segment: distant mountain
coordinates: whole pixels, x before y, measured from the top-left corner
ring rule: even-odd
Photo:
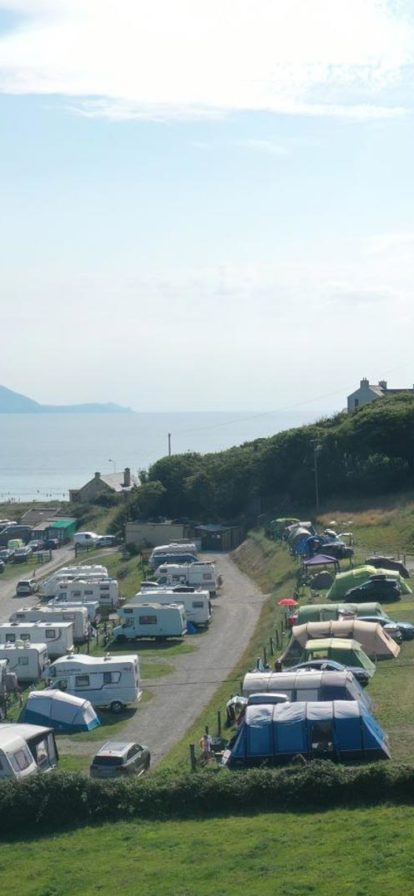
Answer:
[[[65,414],[78,413],[83,413],[88,414],[95,413],[99,414],[112,413],[134,413],[130,408],[123,407],[113,403],[93,403],[74,405],[43,405],[27,397],[0,385],[0,413],[32,414],[61,413]]]

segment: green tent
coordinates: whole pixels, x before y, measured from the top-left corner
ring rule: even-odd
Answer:
[[[296,625],[300,625],[309,622],[317,621],[334,620],[339,618],[341,610],[342,611],[354,614],[358,617],[366,615],[383,615],[384,611],[380,603],[375,602],[355,603],[343,602],[345,603],[330,603],[310,604],[302,606],[298,608]]]
[[[308,661],[322,659],[329,659],[339,662],[348,667],[356,666],[361,667],[367,670],[372,678],[376,670],[376,666],[369,658],[361,646],[359,642],[353,639],[333,638],[324,638],[322,639],[314,639],[307,641],[303,654],[303,661]]]
[[[326,596],[328,600],[338,601],[344,598],[347,591],[352,588],[360,585],[369,580],[372,576],[381,575],[394,579],[399,583],[401,589],[401,593],[407,594],[412,592],[406,581],[397,571],[391,570],[376,569],[374,566],[366,565],[337,574],[333,583]]]

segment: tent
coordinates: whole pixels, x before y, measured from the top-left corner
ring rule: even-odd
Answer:
[[[263,694],[270,693],[284,694],[292,702],[314,700],[322,701],[331,700],[361,700],[367,708],[371,709],[371,700],[365,693],[350,671],[312,670],[290,671],[277,672],[254,672],[246,674],[243,683],[243,694],[247,697],[257,693]]]
[[[275,539],[281,539],[284,532],[286,528],[290,525],[294,525],[300,523],[299,519],[291,517],[285,518],[278,518],[270,521],[267,528],[268,533]]]
[[[336,575],[335,580],[327,595],[328,600],[342,600],[348,590],[361,584],[368,580],[375,575],[383,575],[389,578],[394,578],[400,586],[402,593],[412,593],[406,581],[397,571],[378,569],[373,566],[365,565]]]
[[[69,733],[88,731],[92,730],[101,724],[90,702],[59,690],[43,691],[32,691],[19,717],[19,722],[41,725],[47,725],[57,731]]]
[[[391,758],[387,738],[374,716],[358,701],[336,700],[324,702],[315,701],[291,703],[251,705],[247,707],[244,721],[232,747],[223,755],[223,764],[230,768],[241,768],[263,764],[280,765],[288,762],[299,754],[307,759],[326,758],[336,761],[372,761]]]
[[[400,649],[399,645],[391,638],[379,623],[371,622],[364,622],[356,618],[349,619],[316,621],[293,626],[291,640],[280,658],[281,662],[292,662],[300,659],[306,644],[311,639],[333,638],[354,639],[358,641],[367,655],[379,659],[392,658],[398,656]]]
[[[301,555],[306,553],[306,544],[310,534],[309,530],[299,526],[289,535],[288,542],[290,549],[296,554]]]
[[[410,574],[409,571],[402,561],[387,557],[374,555],[366,560],[366,564],[385,570],[391,570],[398,571],[403,578],[409,578]]]
[[[303,656],[305,661],[325,659],[330,659],[340,663],[351,669],[358,667],[365,669],[371,678],[375,675],[376,668],[375,664],[371,661],[358,642],[352,639],[336,638],[325,638],[321,639],[312,639],[307,642],[305,646]]]
[[[383,610],[381,604],[376,602],[366,602],[360,604],[345,602],[343,603],[329,603],[309,604],[301,606],[298,610],[296,624],[299,625],[314,621],[335,620],[341,618],[342,614],[352,614],[358,617],[366,615],[383,615]]]
[[[316,567],[320,567],[333,566],[338,570],[340,569],[339,563],[337,559],[328,555],[322,554],[315,554],[312,558],[303,561],[303,565],[306,570],[312,569]]]

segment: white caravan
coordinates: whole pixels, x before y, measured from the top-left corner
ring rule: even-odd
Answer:
[[[78,565],[79,566],[64,567],[58,570],[42,582],[42,591],[46,597],[53,597],[55,593],[58,582],[70,582],[77,578],[97,581],[108,578],[108,572],[107,568],[101,565],[86,566]]]
[[[169,587],[181,584],[193,586],[208,590],[211,596],[215,596],[220,584],[214,563],[198,561],[190,564],[164,564],[159,567],[156,574],[157,578],[159,584],[165,587]]]
[[[56,609],[63,609],[68,611],[75,609],[84,608],[87,612],[89,620],[93,626],[94,625],[98,624],[101,618],[100,606],[98,601],[63,601],[57,598],[53,598],[47,602],[47,608]]]
[[[38,621],[45,622],[72,622],[73,628],[73,637],[74,643],[84,643],[88,638],[90,631],[89,617],[86,607],[81,606],[68,608],[62,607],[46,607],[38,605],[26,609],[22,608],[11,615],[8,621],[21,623]]]
[[[159,603],[147,603],[125,606],[119,611],[119,615],[123,621],[121,625],[114,627],[112,634],[113,641],[124,642],[144,637],[162,639],[169,637],[182,637],[186,632],[186,618],[184,606],[179,603],[163,605]]]
[[[15,723],[1,723],[0,728],[0,779],[21,779],[40,772],[48,772],[58,765],[58,756],[54,733],[51,728],[36,725]]]
[[[109,707],[112,712],[119,713],[128,705],[137,703],[141,696],[139,670],[139,660],[136,654],[128,655],[97,657],[79,654],[68,654],[52,663],[42,676],[51,681],[50,688],[62,690],[81,698],[89,700],[95,707]]]
[[[117,580],[113,578],[107,578],[100,581],[90,581],[77,578],[70,582],[60,582],[56,585],[54,599],[63,602],[84,601],[90,601],[97,600],[101,608],[110,610],[115,609],[119,606],[119,588]]]
[[[7,672],[15,673],[18,681],[24,683],[36,681],[40,679],[44,670],[48,667],[49,663],[48,653],[46,644],[23,641],[18,641],[14,643],[8,643],[0,645],[0,660],[7,662]]]
[[[165,556],[178,555],[191,555],[197,558],[197,546],[192,542],[185,542],[181,543],[173,542],[166,545],[158,546],[153,549],[148,562],[154,568],[156,568]]]
[[[73,648],[73,626],[71,622],[63,622],[52,624],[45,622],[34,622],[30,623],[0,623],[0,644],[11,643],[15,643],[18,641],[28,641],[32,643],[46,643],[49,657],[59,657],[67,653]]]
[[[209,591],[178,592],[160,589],[156,591],[146,592],[138,592],[123,608],[124,612],[127,607],[145,604],[150,600],[155,601],[160,604],[180,604],[184,606],[186,618],[195,625],[202,626],[208,625],[211,618],[211,604]]]

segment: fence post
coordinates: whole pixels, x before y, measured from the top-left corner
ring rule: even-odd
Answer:
[[[222,732],[221,713],[221,712],[219,709],[217,712],[217,726],[218,736],[220,737]]]
[[[273,637],[270,637],[270,653],[273,657],[274,653],[274,642]]]
[[[263,661],[265,666],[267,666],[267,653],[266,646],[264,646],[263,649]]]
[[[195,745],[190,743],[189,747],[190,751],[190,760],[191,770],[194,771],[196,770],[196,762],[195,749]]]
[[[276,646],[278,650],[280,647],[279,630],[277,629],[275,629]]]
[[[240,695],[242,694],[243,690],[243,682],[240,678],[239,687],[239,691]]]

